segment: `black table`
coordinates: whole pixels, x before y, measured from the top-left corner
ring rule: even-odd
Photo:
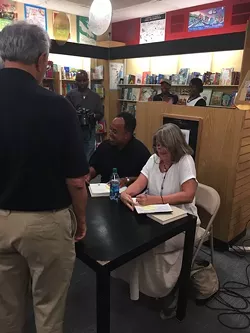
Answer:
[[[189,215],[186,217],[170,223],[163,226],[144,215],[140,215],[131,211],[121,203],[117,203],[109,200],[109,198],[89,198],[87,208],[87,222],[88,228],[86,238],[82,241],[76,243],[76,257],[86,264],[96,272],[96,291],[97,313],[97,333],[110,333],[110,272],[169,239],[178,234],[185,231],[185,238],[182,268],[179,280],[179,293],[177,309],[177,318],[182,321],[186,314],[188,286],[190,275],[196,225],[196,217]]]

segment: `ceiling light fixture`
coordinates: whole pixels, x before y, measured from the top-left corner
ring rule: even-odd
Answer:
[[[89,27],[92,32],[96,35],[99,36],[105,33],[108,29],[110,25],[112,17],[112,5],[110,1],[111,0],[93,0],[93,1],[90,8],[89,17]]]

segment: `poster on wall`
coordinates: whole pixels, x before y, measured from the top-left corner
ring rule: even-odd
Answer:
[[[53,15],[53,37],[56,41],[67,42],[65,41],[70,41],[71,37],[71,30],[70,17],[68,14],[60,12],[55,12],[54,10]]]
[[[111,62],[110,61],[110,66],[109,70],[110,74],[110,90],[116,90],[118,89],[118,85],[120,81],[121,77],[122,79],[124,75],[124,65],[123,63]]]
[[[83,44],[96,45],[96,35],[91,32],[89,28],[89,17],[77,16],[77,42]]]
[[[47,30],[47,13],[46,8],[41,7],[28,4],[25,4],[24,6],[25,18],[29,22],[40,26],[46,30]]]
[[[166,18],[166,14],[158,14],[160,15],[155,15],[147,17],[141,18],[140,29],[140,44],[151,43],[156,42],[160,42],[165,40],[165,32]]]
[[[18,18],[17,17],[16,13],[16,9],[14,5],[12,4],[0,4],[0,31],[6,26],[12,23],[14,19]]]
[[[225,11],[225,7],[216,7],[218,8],[214,8],[208,9],[192,12],[189,13],[189,17],[188,30],[189,32],[193,31],[197,31],[209,29],[220,28],[224,26]]]

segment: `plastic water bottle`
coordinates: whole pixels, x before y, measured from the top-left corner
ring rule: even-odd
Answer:
[[[118,202],[119,196],[120,183],[120,179],[118,174],[117,172],[117,168],[113,168],[113,170],[110,182],[110,200],[113,200]]]

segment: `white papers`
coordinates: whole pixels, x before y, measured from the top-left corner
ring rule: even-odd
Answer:
[[[89,187],[90,193],[92,198],[93,197],[108,197],[110,193],[110,188],[109,184],[105,183],[99,183],[97,184],[90,184]],[[127,187],[123,187],[118,191],[121,193],[127,189]]]

